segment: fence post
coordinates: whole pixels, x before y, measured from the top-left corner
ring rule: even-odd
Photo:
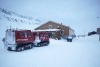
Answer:
[[[100,33],[99,35],[99,42],[100,40]]]

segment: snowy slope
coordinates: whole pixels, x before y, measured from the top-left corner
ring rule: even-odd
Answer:
[[[78,38],[74,39],[72,43],[68,42],[65,40],[58,40],[50,39],[50,43],[49,46],[43,47],[35,47],[32,49],[20,52],[12,52],[8,51],[5,49],[0,47],[0,67],[100,67],[100,63],[99,65],[100,59],[100,42],[98,40],[98,35],[94,35],[96,36],[92,36],[88,37],[88,36],[84,38]],[[3,47],[3,44],[2,45]]]
[[[20,29],[24,29],[35,30],[33,29],[40,25],[40,22],[38,20],[34,19],[32,18],[34,17],[25,16],[14,12],[6,9],[0,8],[0,30],[1,34],[0,32],[1,37],[0,35],[0,41],[1,41],[5,34],[6,29],[11,28]]]

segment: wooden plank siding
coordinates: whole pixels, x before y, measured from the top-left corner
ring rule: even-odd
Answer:
[[[59,38],[63,36],[68,36],[69,34],[69,30],[73,30],[71,28],[62,24],[57,23],[52,21],[48,21],[47,23],[43,24],[35,29],[35,30],[39,30],[50,29],[48,28],[53,29],[61,29],[61,31],[54,31],[52,32],[53,36],[53,38]],[[62,33],[62,34],[61,35],[61,33]]]

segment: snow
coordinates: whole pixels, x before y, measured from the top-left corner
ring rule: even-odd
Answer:
[[[5,35],[6,28],[7,29],[13,28],[16,29],[22,29],[35,30],[33,29],[39,26],[39,22],[38,22],[34,20],[35,19],[31,20],[25,18],[19,17],[20,13],[17,17],[16,14],[13,14],[12,11],[8,11],[6,12],[11,12],[12,14],[13,15],[6,14],[1,11],[0,12],[0,19],[1,17],[0,22],[0,33],[1,31],[0,35],[3,37],[0,37],[0,42]],[[10,20],[8,20],[9,17]],[[17,22],[15,20],[16,18]]]
[[[68,39],[72,39],[72,36],[68,36]]]
[[[100,59],[100,42],[98,40],[98,35],[93,35],[95,36],[88,36],[80,38],[76,38],[72,41],[74,42],[66,42],[68,41],[61,39],[63,40],[58,40],[50,39],[50,43],[49,46],[39,47],[34,47],[33,49],[27,50],[20,52],[7,51],[3,46],[4,46],[3,43],[1,43],[0,48],[0,67],[100,67],[100,63],[99,65]]]
[[[45,29],[43,30],[33,30],[37,32],[38,31],[38,32],[41,31],[39,32],[44,31],[60,31],[60,29]]]
[[[68,41],[61,39],[62,40],[58,40],[50,39],[50,44],[48,46],[40,47],[34,47],[33,49],[27,50],[21,52],[7,51],[4,47],[4,43],[3,45],[2,38],[3,38],[5,34],[5,30],[8,28],[10,28],[10,24],[12,28],[27,29],[31,29],[32,31],[35,27],[39,26],[37,25],[29,24],[17,22],[13,22],[9,21],[4,18],[3,19],[3,14],[2,16],[0,12],[1,19],[0,20],[1,24],[0,22],[0,67],[100,67],[100,46],[99,37],[98,35],[88,36],[84,37],[74,38],[72,42],[66,42]],[[17,19],[21,19],[23,18],[19,18]],[[15,18],[14,15],[13,17]]]

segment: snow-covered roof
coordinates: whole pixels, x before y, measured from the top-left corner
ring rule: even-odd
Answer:
[[[37,32],[46,31],[60,31],[62,29],[45,29],[43,30],[33,30]]]

